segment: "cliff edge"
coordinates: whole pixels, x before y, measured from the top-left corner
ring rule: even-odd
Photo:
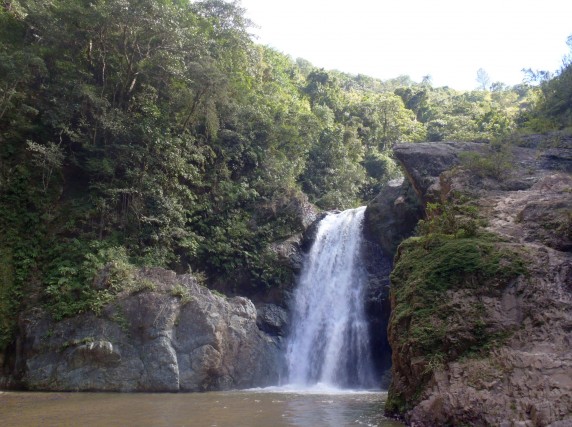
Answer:
[[[392,312],[388,330],[392,354],[392,379],[386,412],[416,426],[457,425],[548,426],[572,426],[572,138],[557,136],[530,136],[519,141],[518,146],[507,144],[494,146],[472,143],[430,143],[397,145],[394,151],[425,212],[416,236],[403,241],[397,250],[391,280]]]

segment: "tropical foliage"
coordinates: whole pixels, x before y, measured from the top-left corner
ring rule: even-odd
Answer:
[[[284,200],[306,197],[322,209],[352,207],[373,197],[383,183],[399,174],[389,152],[394,142],[438,141],[448,139],[497,139],[512,131],[525,106],[529,115],[532,91],[542,113],[569,119],[569,105],[559,99],[570,95],[557,88],[567,85],[568,70],[535,91],[528,85],[465,92],[431,87],[427,78],[420,85],[405,76],[388,81],[318,69],[305,60],[295,60],[251,40],[248,21],[238,2],[165,0],[12,0],[0,5],[0,256],[0,347],[8,342],[17,310],[42,304],[61,316],[96,308],[111,294],[94,288],[93,279],[97,269],[107,266],[119,277],[135,265],[159,265],[182,271],[202,271],[213,281],[230,283],[234,287],[264,288],[288,280],[288,272],[277,264],[268,244],[302,230]]]

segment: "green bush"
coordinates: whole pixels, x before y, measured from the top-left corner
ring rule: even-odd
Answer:
[[[172,288],[170,292],[171,295],[175,297],[180,298],[181,302],[181,305],[184,305],[190,302],[193,298],[190,294],[190,293],[189,289],[185,286],[181,284],[177,284],[172,287]]]
[[[87,311],[100,312],[104,305],[113,300],[116,294],[124,290],[130,291],[134,283],[134,266],[129,262],[125,248],[118,246],[108,246],[102,242],[96,241],[88,243],[75,240],[69,243],[68,249],[74,249],[66,253],[66,258],[59,257],[53,260],[47,275],[47,285],[44,292],[47,307],[56,320]]]
[[[6,248],[0,247],[0,352],[8,344],[11,339],[16,320],[14,313],[16,301],[15,295],[13,263],[11,252]]]
[[[417,233],[424,236],[435,235],[451,235],[457,237],[473,237],[477,234],[479,223],[478,225],[477,211],[475,207],[465,204],[460,204],[452,200],[449,200],[443,203],[427,203],[426,208],[426,218],[419,221],[417,228]]]
[[[488,177],[500,180],[507,178],[514,168],[512,149],[511,145],[506,142],[491,142],[488,147],[487,152],[483,154],[475,152],[464,152],[459,155],[462,166],[478,176],[483,178]]]

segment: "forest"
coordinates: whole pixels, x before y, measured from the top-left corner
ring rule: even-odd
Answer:
[[[323,210],[357,207],[373,198],[387,181],[400,175],[390,150],[395,142],[462,140],[496,144],[514,139],[517,134],[572,131],[572,58],[566,58],[556,73],[528,70],[523,84],[508,86],[481,78],[479,88],[469,92],[433,86],[429,75],[418,83],[403,75],[387,81],[317,68],[304,59],[294,59],[257,43],[248,31],[251,25],[239,2],[162,0],[15,0],[2,2],[0,14],[0,350],[12,340],[17,312],[41,305],[57,319],[101,307],[128,283],[131,269],[142,266],[162,266],[181,272],[191,271],[208,284],[225,283],[235,289],[272,287],[288,279],[290,272],[279,265],[268,245],[302,231],[291,209],[292,200],[308,200]],[[102,268],[108,269],[113,286],[100,291],[91,283]]]

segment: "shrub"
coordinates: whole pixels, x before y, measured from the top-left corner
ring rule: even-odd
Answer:
[[[87,243],[76,240],[67,245],[69,251],[61,258],[55,258],[49,267],[47,277],[47,285],[44,292],[47,307],[56,320],[87,311],[92,311],[98,314],[105,305],[114,299],[116,294],[124,290],[131,291],[134,285],[134,267],[129,261],[125,248],[120,246],[109,246],[102,242],[96,241]]]
[[[443,203],[427,203],[426,208],[426,219],[419,221],[417,228],[418,234],[426,236],[433,234],[439,234],[452,235],[456,237],[474,237],[477,233],[478,229],[477,212],[475,208],[471,206],[458,204],[454,201],[450,200]]]
[[[500,180],[507,178],[514,168],[512,150],[510,144],[505,142],[491,142],[486,153],[468,152],[460,153],[461,165],[470,171],[483,178],[488,177]]]
[[[190,302],[193,298],[190,294],[190,293],[189,289],[185,286],[181,284],[177,284],[172,287],[170,293],[172,296],[180,298],[181,302],[181,305],[184,305]]]

